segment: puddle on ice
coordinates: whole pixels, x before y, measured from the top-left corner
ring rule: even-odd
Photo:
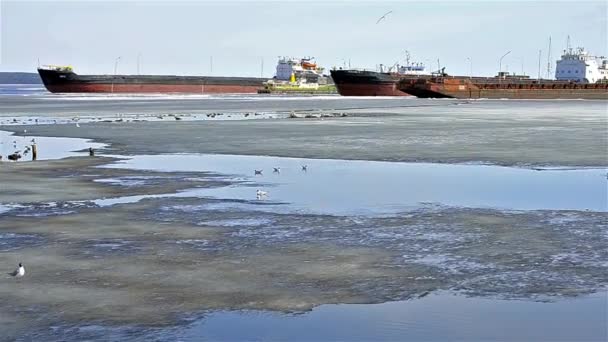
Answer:
[[[323,305],[303,314],[288,314],[254,311],[228,311],[212,312],[199,319],[194,319],[188,324],[165,328],[149,328],[133,326],[114,327],[101,325],[84,325],[76,327],[58,325],[53,327],[51,335],[65,341],[94,340],[98,339],[144,341],[306,341],[401,341],[405,340],[420,341],[470,340],[480,341],[499,340],[594,341],[605,341],[607,333],[605,323],[607,318],[606,293],[599,293],[581,298],[563,300],[556,302],[509,301],[492,299],[470,298],[449,293],[440,292],[418,299],[377,304],[355,304]]]
[[[15,136],[12,132],[0,131],[0,153],[3,157],[2,161],[7,162],[6,156],[19,150],[23,157],[19,161],[27,161],[31,160],[31,154],[24,155],[25,148],[32,145],[32,140],[36,143],[37,149],[37,160],[44,160],[59,159],[74,156],[82,156],[88,154],[85,152],[73,152],[90,148],[99,149],[105,147],[105,144],[92,142],[91,140],[79,138],[62,138],[50,137],[28,136]]]
[[[222,199],[256,200],[256,189],[269,192],[262,200],[268,203],[288,203],[287,210],[327,214],[350,215],[390,214],[428,203],[435,203],[448,206],[526,210],[549,209],[607,211],[607,192],[606,169],[552,169],[539,171],[530,169],[480,165],[467,165],[303,159],[257,156],[172,154],[135,156],[112,165],[109,167],[164,171],[205,171],[233,176],[240,181],[248,181],[231,186],[209,189],[195,189],[182,192],[176,196],[212,197]],[[107,204],[125,202],[119,199],[105,200]],[[264,171],[262,175],[254,175],[255,169]],[[280,172],[273,172],[274,167],[280,167]],[[302,171],[302,165],[307,165],[307,171]],[[140,200],[134,197],[126,201]]]
[[[606,294],[602,293],[578,299],[547,303],[470,298],[443,293],[439,293],[417,300],[379,304],[324,305],[307,314],[295,316],[256,312],[225,312],[215,313],[195,323],[179,336],[182,341],[207,340],[268,340],[313,341],[342,340],[346,341],[411,340],[494,340],[498,337],[503,340],[606,340]],[[553,322],[551,330],[538,320]]]

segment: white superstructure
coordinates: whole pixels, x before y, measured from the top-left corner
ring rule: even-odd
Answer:
[[[396,63],[387,71],[391,72],[395,72],[399,74],[406,75],[429,75],[429,73],[426,69],[425,65],[422,63],[410,62],[410,55],[408,51],[405,51],[406,58],[405,59],[405,65],[403,65]]]
[[[301,58],[279,57],[276,69],[276,74],[275,79],[281,81],[290,81],[294,80],[298,82],[302,81],[310,83],[317,83],[319,78],[321,78],[324,69],[318,66],[312,57]]]
[[[576,49],[568,48],[557,62],[555,76],[556,80],[569,81],[584,83],[596,83],[600,81],[604,82],[608,80],[608,62],[604,57],[590,56],[584,48],[580,47]]]

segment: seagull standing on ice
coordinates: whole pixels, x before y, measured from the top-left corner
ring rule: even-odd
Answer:
[[[259,190],[259,188],[256,192],[256,196],[258,200],[259,200],[266,197],[268,193],[265,191]]]
[[[14,277],[23,277],[25,274],[25,269],[21,262],[19,264],[18,268],[13,271],[13,272],[9,274]]]

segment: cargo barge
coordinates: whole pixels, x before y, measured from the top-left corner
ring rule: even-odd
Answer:
[[[403,78],[399,83],[398,88],[404,92],[420,98],[456,98],[477,99],[481,98],[496,99],[608,99],[608,82],[586,83],[567,81],[532,79],[526,76],[514,75],[507,75],[501,73],[493,78],[472,78],[460,76],[451,76],[445,75],[422,78]]]
[[[513,75],[500,71],[496,77],[449,76],[443,70],[430,74],[395,73],[351,70],[333,70],[331,74],[336,84],[339,93],[344,96],[405,96],[409,95],[424,98],[469,98],[510,99],[608,99],[608,61],[601,57],[590,56],[583,48],[574,49],[568,48],[557,62],[554,80],[544,79],[533,79],[528,76],[520,75]]]
[[[37,69],[45,88],[52,93],[177,93],[200,94],[235,93],[257,93],[258,89],[262,88],[267,79],[250,77],[227,77],[193,76],[153,75],[77,75],[71,67],[55,66],[47,66]]]

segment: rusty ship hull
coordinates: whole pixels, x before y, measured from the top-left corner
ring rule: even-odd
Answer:
[[[39,68],[38,72],[46,89],[53,93],[175,93],[198,94],[239,93],[257,93],[267,79],[262,78],[240,77],[181,76],[159,75],[79,75],[70,70],[56,70]]]
[[[339,94],[343,96],[412,96],[398,87],[400,77],[396,74],[356,70],[331,70],[330,73]]]
[[[420,98],[446,98],[477,99],[481,98],[494,99],[608,99],[608,83],[602,83],[588,84],[575,82],[546,80],[516,79],[505,79],[480,77],[474,78],[445,76],[447,77],[426,77],[404,78],[399,81],[398,87],[403,91]]]

